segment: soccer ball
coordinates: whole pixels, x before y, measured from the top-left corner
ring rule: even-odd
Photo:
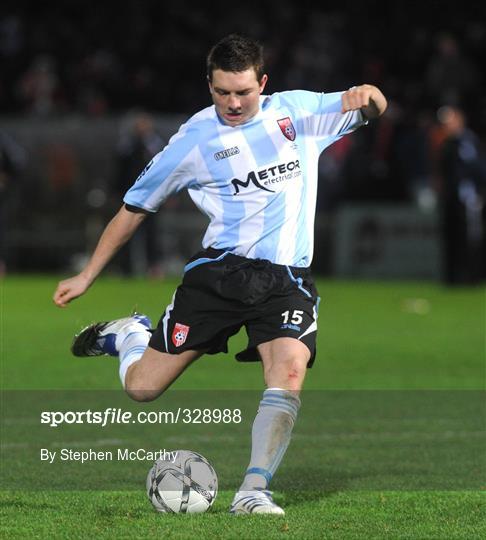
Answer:
[[[149,499],[157,511],[171,513],[197,513],[204,512],[210,508],[217,496],[218,482],[216,472],[208,461],[198,453],[186,450],[178,450],[176,456],[177,456],[174,462],[169,459],[158,459],[148,473],[146,482],[147,494]]]

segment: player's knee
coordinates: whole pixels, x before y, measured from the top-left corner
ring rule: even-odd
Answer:
[[[304,365],[302,361],[295,361],[291,363],[286,367],[286,378],[289,383],[295,383],[300,384],[304,378],[306,370],[306,366]]]
[[[154,400],[160,395],[161,391],[150,390],[138,389],[134,389],[127,387],[125,390],[128,396],[133,400],[139,402],[149,402]]]
[[[281,381],[280,384],[291,390],[298,390],[305,376],[306,370],[307,360],[303,360],[301,357],[295,356],[297,357],[290,357],[283,361],[273,363],[269,368],[265,374],[265,378],[270,381],[275,380]]]
[[[299,380],[304,376],[305,372],[305,367],[300,364],[302,363],[298,363],[296,362],[287,367],[287,376],[288,380]]]

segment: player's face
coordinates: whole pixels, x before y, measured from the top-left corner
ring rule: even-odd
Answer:
[[[212,79],[209,83],[210,92],[217,112],[226,124],[233,127],[241,124],[247,121],[257,114],[259,107],[259,98],[265,86],[267,79],[267,75],[263,75],[260,83],[257,79],[255,69],[251,68],[241,72],[229,72],[218,69],[214,70],[212,75]]]

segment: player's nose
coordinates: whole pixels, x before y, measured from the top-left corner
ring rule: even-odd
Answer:
[[[229,98],[228,105],[229,109],[233,111],[237,111],[237,110],[241,109],[241,104],[240,99],[236,96],[230,96]]]

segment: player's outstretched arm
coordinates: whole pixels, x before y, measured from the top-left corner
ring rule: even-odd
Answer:
[[[349,111],[361,109],[366,118],[371,119],[376,118],[384,113],[387,107],[387,101],[383,94],[376,86],[365,84],[353,87],[342,94],[342,112],[344,113]]]
[[[58,285],[53,297],[54,303],[59,307],[66,307],[70,301],[84,294],[105,266],[122,246],[129,240],[147,214],[130,212],[123,206],[106,227],[102,234],[95,250],[85,268],[77,275],[68,279],[61,281]]]

